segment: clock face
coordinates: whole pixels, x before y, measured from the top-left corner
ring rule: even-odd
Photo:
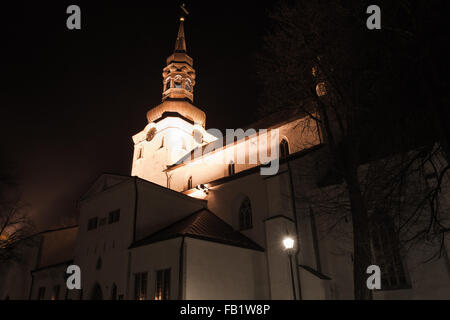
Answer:
[[[156,128],[154,128],[154,127],[150,129],[147,133],[146,139],[147,141],[151,141],[154,137],[155,136],[157,131]]]
[[[198,143],[202,143],[203,137],[203,135],[201,131],[197,129],[194,129],[192,133],[193,136],[195,141]]]

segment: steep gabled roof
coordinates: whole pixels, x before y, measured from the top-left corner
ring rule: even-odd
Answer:
[[[201,209],[174,223],[165,228],[164,228],[141,240],[139,240],[132,244],[130,248],[137,247],[157,242],[184,236],[194,238],[245,248],[260,251],[264,251],[264,249],[252,240],[241,233],[234,230],[231,226],[207,209]]]

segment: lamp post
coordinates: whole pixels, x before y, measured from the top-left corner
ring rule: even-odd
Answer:
[[[293,269],[292,262],[292,256],[295,240],[291,237],[288,236],[283,239],[283,243],[286,253],[287,251],[290,267],[291,278],[293,294],[293,299],[296,300],[296,293],[295,286]]]

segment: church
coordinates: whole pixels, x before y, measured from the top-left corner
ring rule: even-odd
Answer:
[[[106,173],[100,176],[78,201],[79,212],[78,225],[42,232],[35,236],[38,245],[24,248],[24,262],[2,267],[0,281],[0,299],[62,300],[67,299],[100,300],[235,299],[353,299],[353,257],[342,241],[326,228],[327,221],[316,215],[294,193],[298,191],[318,189],[312,180],[298,178],[301,172],[312,166],[316,166],[324,145],[320,130],[306,115],[296,111],[279,112],[249,125],[244,134],[225,139],[206,128],[206,114],[194,104],[196,73],[193,60],[187,53],[183,19],[181,17],[174,52],[167,58],[163,73],[162,103],[147,112],[148,125],[132,137],[134,148],[131,172],[129,176]],[[425,264],[420,263],[422,257],[417,253],[394,259],[389,277],[374,294],[374,299],[450,299],[450,239],[441,258]],[[66,286],[68,265],[78,265],[81,271],[81,289],[68,290]],[[269,166],[277,168],[269,175],[263,172]]]

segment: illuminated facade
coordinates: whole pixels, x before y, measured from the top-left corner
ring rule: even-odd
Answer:
[[[133,162],[130,176],[103,174],[80,199],[78,226],[44,232],[36,236],[39,243],[39,250],[30,250],[26,264],[0,270],[0,298],[25,299],[291,299],[295,296],[304,299],[353,299],[353,290],[351,248],[336,240],[326,221],[312,214],[309,206],[293,195],[292,190],[317,190],[317,182],[302,178],[302,173],[314,167],[323,153],[319,129],[305,115],[293,110],[270,116],[251,125],[256,131],[246,131],[242,138],[224,141],[206,130],[206,114],[193,104],[196,75],[192,58],[187,54],[183,19],[181,19],[174,52],[168,59],[162,74],[163,82],[162,103],[147,112],[148,125],[132,137],[134,144]],[[450,297],[450,274],[447,260],[441,259],[423,267],[416,267],[421,255],[405,259],[404,266],[409,271],[404,287],[374,293],[376,299]],[[65,290],[63,270],[72,263],[81,267],[81,290]],[[293,250],[299,249],[292,279],[288,257],[282,242],[288,236],[295,240]],[[279,166],[274,174],[262,175],[260,170],[268,161],[276,158]],[[346,223],[345,235],[349,232],[350,224]]]

